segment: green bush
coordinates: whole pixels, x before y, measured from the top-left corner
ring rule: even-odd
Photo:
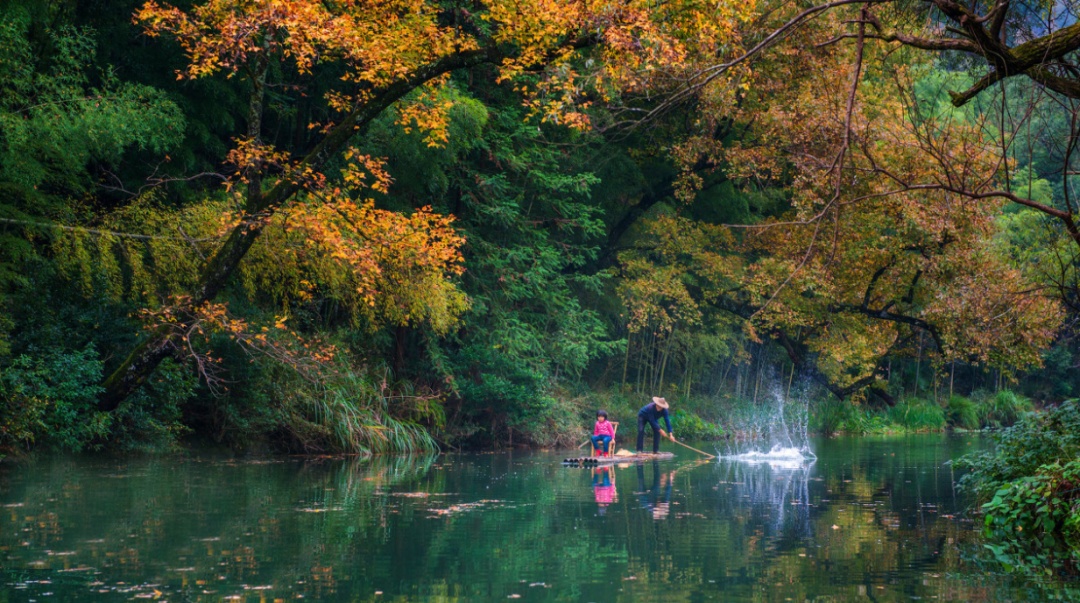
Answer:
[[[89,447],[98,448],[109,433],[113,417],[97,410],[96,403],[102,377],[103,366],[92,346],[79,351],[50,350],[39,354],[34,350],[18,356],[0,375],[0,395],[4,418],[0,426],[0,444],[9,452],[17,447],[35,443],[70,451],[79,451]]]
[[[1034,540],[1048,547],[1063,542],[1074,547],[1080,545],[1080,468],[1080,461],[1072,460],[1064,464],[1056,463],[1040,466],[1034,475],[1023,477],[1008,483],[996,491],[992,499],[981,507],[985,515],[985,532],[988,537],[999,539],[1015,539]]]
[[[699,416],[684,410],[677,410],[672,413],[672,427],[679,439],[694,440],[717,440],[723,438],[726,431],[720,426],[704,420]]]
[[[984,534],[990,542],[986,546],[1006,568],[1039,573],[1052,571],[1080,562],[1080,461],[1071,460],[1063,464],[1057,462],[1040,466],[1034,475],[1022,477],[1007,483],[997,490],[990,501],[981,506],[985,514]]]
[[[114,411],[109,446],[114,449],[147,452],[158,452],[173,451],[179,448],[180,438],[190,433],[191,429],[183,423],[183,407],[195,395],[198,379],[193,370],[171,359],[165,359],[143,386]]]
[[[1036,474],[1041,466],[1057,463],[1066,463],[1080,456],[1080,404],[1075,400],[1067,400],[1057,407],[1038,413],[1027,413],[1014,425],[993,434],[996,445],[992,451],[976,453],[963,457],[957,461],[957,466],[971,470],[960,479],[960,487],[974,492],[980,501],[984,501],[1007,483]]]

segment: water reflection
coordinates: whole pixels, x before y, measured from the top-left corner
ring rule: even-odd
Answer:
[[[648,511],[653,520],[661,520],[667,518],[670,512],[671,498],[675,471],[662,471],[658,462],[651,462],[652,486],[646,486],[645,471],[644,464],[637,464],[636,468],[637,478],[637,490],[635,491],[640,507]]]
[[[593,483],[594,497],[598,507],[598,515],[606,515],[607,507],[618,500],[615,480],[614,467],[610,466],[601,466],[593,469]]]
[[[721,498],[721,513],[746,514],[754,521],[765,527],[765,535],[769,537],[802,538],[812,538],[813,531],[810,519],[810,483],[814,462],[794,462],[789,459],[779,459],[771,461],[749,462],[721,459],[718,469],[719,476],[718,487],[729,495]]]
[[[512,597],[538,601],[798,601],[1021,600],[1022,589],[961,558],[980,546],[974,525],[964,517],[946,461],[971,447],[966,440],[927,438],[911,440],[835,440],[817,444],[818,462],[793,468],[778,465],[676,460],[590,469],[563,468],[558,453],[465,455],[375,460],[370,463],[341,459],[87,461],[60,459],[0,468],[0,601],[48,600],[128,601],[134,598],[195,601],[263,601],[308,599],[352,601],[502,601]]]

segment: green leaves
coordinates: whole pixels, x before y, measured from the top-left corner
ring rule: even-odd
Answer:
[[[962,486],[989,500],[980,507],[984,515],[983,530],[990,543],[985,546],[1010,572],[1014,569],[1030,572],[1055,571],[1080,560],[1080,471],[1080,435],[1075,431],[1080,424],[1080,409],[1075,401],[1067,401],[1057,408],[1038,414],[1028,414],[1018,423],[995,436],[998,446],[994,452],[965,457],[960,464],[973,470],[960,481]]]

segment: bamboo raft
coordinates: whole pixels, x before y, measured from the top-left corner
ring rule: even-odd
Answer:
[[[564,465],[571,465],[580,466],[613,464],[627,462],[639,462],[643,461],[672,459],[675,455],[670,452],[662,452],[655,454],[644,454],[616,455],[603,457],[597,456],[587,456],[566,458],[562,461]]]

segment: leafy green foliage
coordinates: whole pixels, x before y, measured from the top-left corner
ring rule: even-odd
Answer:
[[[1007,569],[1050,574],[1069,568],[1074,568],[1080,559],[1080,461],[1070,460],[1063,463],[1056,462],[1040,466],[1035,473],[1009,482],[996,491],[990,501],[981,506],[985,514],[984,533],[992,541],[986,546]]]
[[[467,268],[460,282],[471,303],[461,320],[464,326],[443,340],[425,338],[431,369],[442,375],[454,392],[447,436],[484,444],[508,442],[516,432],[518,442],[548,443],[564,434],[565,410],[553,393],[560,380],[579,377],[591,361],[617,348],[598,312],[582,301],[586,295],[600,291],[604,277],[578,274],[574,270],[596,256],[595,243],[605,230],[599,211],[589,200],[598,179],[585,168],[583,154],[563,151],[544,136],[582,144],[575,133],[539,130],[505,93],[479,82],[473,91],[452,85],[442,92],[453,98],[447,146],[431,148],[420,133],[401,133],[391,115],[375,124],[369,137],[376,149],[388,156],[388,162],[401,170],[383,203],[403,208],[431,205],[441,212],[453,214],[466,242],[463,251]]]
[[[2,206],[5,218],[24,220],[32,217],[69,218],[63,203],[91,192],[97,176],[90,169],[102,170],[117,165],[129,149],[152,155],[165,154],[181,140],[185,120],[178,107],[161,92],[147,86],[120,81],[108,70],[97,72],[92,68],[97,44],[89,30],[66,27],[48,30],[44,40],[30,40],[31,15],[17,7],[3,11],[0,29],[0,159],[0,185],[6,193]]]
[[[93,348],[68,352],[57,350],[18,356],[0,375],[5,421],[0,437],[0,442],[9,447],[20,442],[28,443],[40,440],[43,444],[70,451],[78,451],[98,443],[108,435],[112,417],[96,410],[96,397],[100,391],[102,364]]]
[[[959,464],[971,469],[959,482],[962,487],[974,492],[980,500],[985,501],[995,492],[1009,482],[1037,474],[1040,467],[1058,462],[1067,462],[1080,456],[1080,405],[1074,400],[1068,400],[1057,407],[1048,409],[1040,413],[1029,413],[1014,425],[993,434],[996,445],[994,451],[975,454],[964,458]]]
[[[158,369],[151,378],[124,404],[114,411],[108,445],[116,449],[145,452],[160,452],[177,450],[180,446],[181,439],[191,433],[192,429],[184,423],[183,411],[185,407],[197,393],[198,380],[194,370],[169,358]]]
[[[677,438],[687,440],[717,440],[723,438],[727,432],[722,426],[705,420],[700,416],[682,409],[677,409],[672,414],[673,431],[677,428]]]

